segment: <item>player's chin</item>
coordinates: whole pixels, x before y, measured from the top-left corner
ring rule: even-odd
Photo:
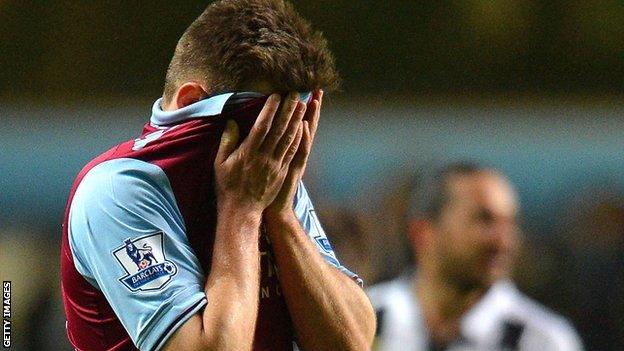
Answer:
[[[487,266],[484,270],[485,273],[483,278],[484,284],[491,285],[500,280],[508,278],[510,274],[511,264],[506,261],[502,262],[498,262],[491,264],[487,265]]]
[[[498,281],[507,278],[509,275],[509,269],[510,265],[506,261],[500,260],[486,260],[473,267],[477,268],[473,271],[473,281],[475,286],[481,289],[486,289],[490,287]]]

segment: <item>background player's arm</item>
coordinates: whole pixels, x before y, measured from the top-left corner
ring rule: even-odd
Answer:
[[[275,198],[288,172],[288,167],[295,154],[302,136],[301,121],[306,107],[290,94],[276,120],[272,122],[279,105],[279,95],[271,95],[249,135],[236,150],[239,130],[233,121],[228,121],[215,162],[215,178],[218,210],[217,225],[211,270],[207,278],[205,287],[208,303],[204,310],[191,318],[180,327],[167,343],[165,350],[203,350],[208,349],[249,350],[252,346],[259,304],[259,230],[263,211]]]
[[[300,147],[291,165],[290,171],[277,198],[265,212],[265,224],[270,237],[279,272],[279,279],[297,334],[299,347],[306,350],[369,350],[373,341],[375,329],[375,317],[371,304],[364,292],[355,282],[325,261],[302,227],[292,208],[293,200],[307,161],[318,122],[322,93],[316,92],[312,107],[304,124],[304,133]]]

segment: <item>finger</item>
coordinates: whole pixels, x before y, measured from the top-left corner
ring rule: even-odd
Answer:
[[[316,102],[317,104],[314,109],[315,113],[311,119],[310,120],[310,124],[311,140],[314,140],[320,118],[320,112],[322,105],[323,97],[324,93],[323,90],[318,90],[318,92]],[[315,103],[313,100],[313,104]]]
[[[297,107],[289,124],[285,132],[276,148],[274,154],[276,158],[282,160],[289,149],[291,145],[297,134],[306,109],[306,105],[302,102],[298,102]]]
[[[311,139],[314,140],[318,126],[320,117],[321,102],[319,100],[315,100],[313,101],[312,102],[312,108],[311,108],[314,112],[308,121],[311,135]]]
[[[215,162],[219,164],[223,163],[231,154],[236,148],[238,143],[239,137],[239,130],[237,124],[234,120],[228,119],[226,125],[226,126],[221,137],[219,148],[215,160]]]
[[[315,100],[322,101],[323,95],[324,95],[324,91],[322,89],[318,89],[314,91],[313,98]]]
[[[283,192],[285,188],[290,190],[287,192],[295,191],[302,177],[309,152],[309,145],[312,145],[309,141],[309,130],[307,121],[303,121],[301,124],[301,140],[294,154],[294,157],[290,163],[287,174],[282,187]],[[305,147],[306,142],[305,141],[306,137],[308,140],[308,148]]]
[[[291,167],[290,167],[286,176],[283,183],[281,191],[285,192],[288,194],[292,194],[296,193],[298,184],[300,179],[301,179],[301,172],[298,170]]]
[[[309,108],[307,109],[306,114],[303,119],[309,121],[313,119],[316,112],[314,108],[314,102],[319,100],[319,95],[321,91],[319,90],[314,90],[312,93],[310,98],[307,104]]]
[[[263,108],[259,114],[249,134],[243,143],[244,146],[252,150],[258,150],[262,144],[270,129],[273,123],[274,117],[278,110],[281,98],[280,98],[279,94],[272,94],[267,100]]]
[[[297,134],[295,138],[291,144],[282,162],[282,167],[286,166],[287,167],[288,167],[295,156],[298,152],[299,147],[302,140],[303,133],[303,123],[299,123],[299,127],[297,131]]]
[[[310,125],[308,121],[303,121],[303,133],[299,147],[295,156],[290,165],[290,169],[299,169],[302,175],[305,169],[309,155],[311,150],[312,142],[310,129]]]
[[[274,124],[269,131],[262,145],[262,150],[263,150],[270,154],[273,153],[280,140],[287,131],[292,118],[293,114],[299,103],[298,93],[294,92],[290,92],[287,96],[279,111],[277,118],[274,120]]]

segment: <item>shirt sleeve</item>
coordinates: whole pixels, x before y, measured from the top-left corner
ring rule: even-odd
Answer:
[[[321,225],[315,212],[314,207],[302,182],[300,182],[297,191],[294,202],[294,206],[295,212],[302,226],[307,233],[309,237],[313,242],[322,256],[328,263],[337,268],[352,279],[358,283],[358,285],[363,286],[363,281],[359,276],[340,264],[334,251]]]
[[[104,162],[91,169],[78,186],[70,207],[69,222],[69,239],[76,268],[86,280],[102,292],[137,347],[142,350],[152,350],[161,348],[174,331],[207,303],[204,291],[205,276],[185,234],[185,226],[166,175],[158,166],[134,159],[119,159]]]

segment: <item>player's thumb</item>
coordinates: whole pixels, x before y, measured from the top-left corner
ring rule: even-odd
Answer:
[[[237,124],[234,120],[228,119],[226,125],[223,134],[222,134],[218,152],[216,158],[217,162],[221,163],[225,161],[229,156],[236,148],[238,143],[239,137],[239,129]]]

